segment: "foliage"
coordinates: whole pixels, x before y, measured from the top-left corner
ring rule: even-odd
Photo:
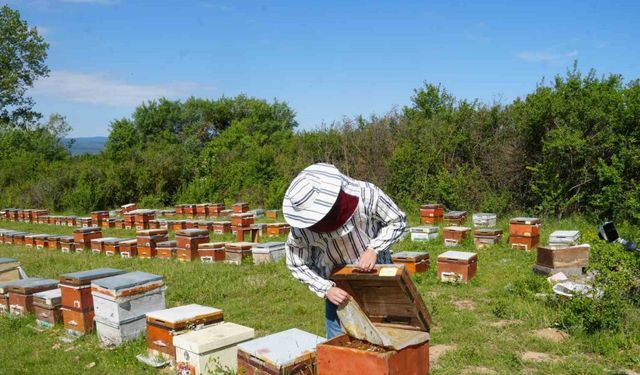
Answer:
[[[26,95],[27,89],[31,88],[37,78],[47,76],[49,71],[45,63],[48,45],[38,33],[37,28],[29,28],[26,22],[21,19],[19,12],[4,5],[0,9],[0,128],[9,126],[25,128],[33,124],[34,120],[40,119],[40,115],[32,110],[34,103],[32,99]]]

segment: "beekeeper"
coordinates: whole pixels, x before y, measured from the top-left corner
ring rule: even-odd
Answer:
[[[363,271],[369,271],[377,264],[391,264],[389,247],[398,240],[406,229],[406,216],[390,198],[379,188],[371,183],[357,180],[344,175],[332,164],[318,163],[308,167],[298,174],[287,189],[283,202],[283,214],[291,229],[286,245],[286,257],[287,265],[295,278],[307,285],[309,289],[325,300],[325,321],[328,339],[343,333],[337,314],[337,307],[348,300],[348,293],[337,287],[329,278],[333,270],[344,265],[355,264]]]

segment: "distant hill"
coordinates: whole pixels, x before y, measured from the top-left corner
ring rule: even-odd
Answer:
[[[64,143],[70,140],[75,140],[70,150],[72,155],[87,154],[96,154],[102,151],[108,138],[106,137],[80,137],[76,138],[65,138]]]

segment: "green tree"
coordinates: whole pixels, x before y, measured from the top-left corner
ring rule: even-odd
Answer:
[[[21,19],[19,12],[5,5],[0,8],[0,126],[12,126],[27,127],[40,118],[39,114],[32,110],[34,103],[31,97],[26,96],[26,90],[32,87],[36,78],[48,76],[49,70],[45,64],[47,56],[48,45],[38,33],[36,28],[29,28],[26,22]]]

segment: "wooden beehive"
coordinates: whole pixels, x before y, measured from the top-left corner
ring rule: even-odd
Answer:
[[[234,213],[232,214],[231,215],[231,226],[234,227],[248,227],[254,224],[254,217],[252,214],[248,213]]]
[[[249,206],[248,203],[244,202],[237,202],[232,205],[232,212],[235,213],[245,213],[249,210]]]
[[[476,253],[453,251],[448,251],[438,256],[438,269],[437,271],[438,277],[441,281],[450,282],[461,282],[465,283],[474,278],[477,272],[477,266],[478,258]]]
[[[157,254],[156,254],[159,259],[167,259],[167,260],[176,258],[176,250],[177,252],[176,241],[166,241],[158,243],[156,248]]]
[[[417,227],[413,227],[409,229],[411,236],[411,241],[428,241],[437,238],[438,234],[439,228],[435,226],[419,226]]]
[[[162,310],[150,312],[146,314],[147,329],[147,347],[148,351],[151,356],[161,356],[167,358],[175,358],[176,354],[176,350],[173,343],[174,336],[186,333],[195,329],[200,329],[223,321],[223,311],[219,309],[195,304],[191,304]]]
[[[294,328],[285,331],[244,342],[237,346],[237,363],[239,372],[248,375],[271,375],[282,374],[299,375],[314,374],[317,364],[316,345],[326,342],[325,338]]]
[[[21,275],[19,270],[20,264],[16,259],[10,258],[0,258],[0,282],[5,282],[20,279]]]
[[[232,263],[239,264],[245,259],[252,259],[252,249],[255,243],[249,242],[237,242],[233,243],[225,243],[225,260]]]
[[[480,249],[492,246],[500,243],[503,233],[502,229],[483,228],[473,230],[474,242],[476,249]]]
[[[265,213],[266,218],[270,219],[275,220],[277,219],[281,211],[279,210],[267,210]]]
[[[443,228],[443,234],[444,242],[445,246],[456,246],[460,244],[466,240],[472,229],[467,227],[454,226],[451,226]]]
[[[443,215],[443,218],[445,222],[451,225],[462,225],[466,222],[467,216],[467,212],[465,211],[449,211]]]
[[[420,295],[417,291],[404,265],[380,265],[375,267],[375,272],[367,273],[360,272],[355,266],[348,266],[337,271],[331,277],[339,287],[348,292],[377,329],[392,337],[403,338],[405,342],[409,341],[414,344],[397,350],[388,348],[376,347],[378,350],[370,350],[371,345],[353,345],[354,339],[345,333],[317,346],[318,375],[341,374],[352,374],[425,375],[429,373],[429,332],[431,325],[430,315]]]
[[[267,224],[267,236],[273,237],[276,236],[283,236],[288,234],[290,230],[290,226],[286,223],[269,223],[271,224]]]
[[[137,239],[133,239],[129,240],[121,241],[120,246],[120,256],[123,258],[129,258],[136,257],[137,255]]]
[[[198,249],[198,255],[202,263],[209,263],[220,262],[225,260],[225,242],[214,242],[212,243],[205,243],[199,244]]]
[[[534,268],[535,271],[546,274],[553,274],[560,272],[571,275],[579,275],[583,273],[585,268],[588,266],[590,250],[590,245],[589,244],[578,245],[562,247],[546,246],[539,246],[537,249],[537,259]]]
[[[37,325],[43,328],[51,328],[56,324],[62,322],[61,301],[61,290],[57,288],[46,291],[33,294],[33,301],[34,313],[36,317],[36,321]]]
[[[214,231],[213,229],[214,234],[220,234],[218,235],[229,233],[231,233],[231,222],[229,221],[220,221],[214,223]]]
[[[8,288],[9,302],[9,308],[12,315],[25,315],[34,312],[33,305],[33,294],[36,293],[57,288],[58,284],[57,280],[37,278],[28,278],[13,282]]]
[[[391,256],[394,264],[403,264],[407,270],[411,275],[418,273],[422,273],[427,272],[430,266],[430,256],[428,252],[405,251],[403,252],[393,253]]]
[[[263,263],[276,262],[284,258],[285,256],[285,242],[268,242],[266,243],[258,243],[253,246],[252,252],[253,260],[254,264],[259,264]]]

